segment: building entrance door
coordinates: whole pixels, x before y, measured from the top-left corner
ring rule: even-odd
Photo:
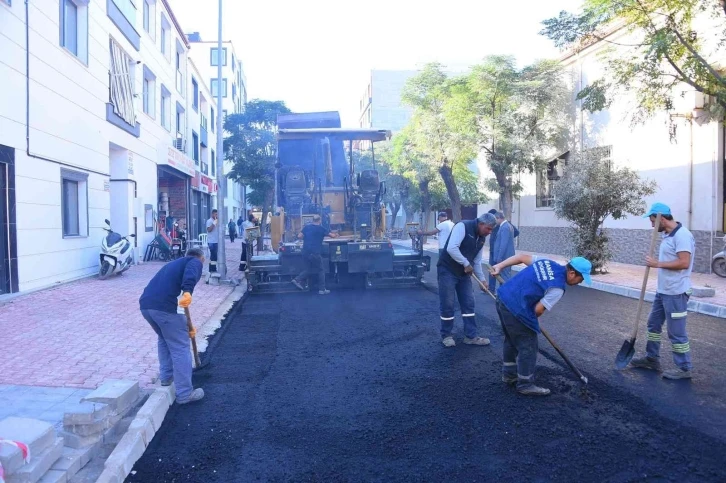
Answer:
[[[9,281],[9,257],[8,242],[9,225],[7,203],[6,203],[8,192],[8,165],[4,163],[0,163],[0,218],[2,222],[0,230],[0,294],[5,294],[10,292]]]

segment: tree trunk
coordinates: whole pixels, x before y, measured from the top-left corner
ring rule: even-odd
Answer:
[[[425,231],[427,230],[431,206],[431,195],[429,189],[430,180],[423,180],[418,183],[419,188],[421,195],[421,207],[423,219],[421,225],[421,229]]]
[[[390,228],[392,229],[395,228],[398,212],[399,212],[401,207],[401,203],[399,202],[391,202],[393,203],[389,203],[391,210],[391,224]]]
[[[511,221],[511,218],[513,206],[513,197],[512,180],[511,176],[507,176],[503,173],[494,172],[499,188],[499,209],[504,215],[506,219]]]
[[[264,202],[262,208],[262,213],[260,223],[260,231],[261,235],[257,241],[257,247],[258,251],[262,250],[264,245],[264,238],[266,233],[267,219],[267,215],[271,210],[274,196],[274,192],[270,191],[265,195]]]
[[[439,173],[444,183],[451,202],[452,216],[452,220],[455,224],[461,220],[461,200],[459,191],[454,179],[452,168],[447,164],[443,164],[439,169]]]

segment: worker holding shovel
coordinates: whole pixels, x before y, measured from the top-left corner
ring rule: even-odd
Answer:
[[[491,273],[496,277],[505,268],[524,263],[527,267],[500,287],[498,293],[497,309],[505,337],[503,348],[503,368],[502,381],[508,384],[516,384],[518,393],[526,395],[543,396],[550,394],[549,389],[535,385],[534,379],[538,349],[539,318],[546,310],[550,310],[561,299],[567,285],[577,285],[583,282],[590,286],[591,262],[581,257],[574,258],[565,266],[548,259],[519,254],[511,257],[493,266]]]
[[[192,382],[192,360],[190,350],[189,339],[196,336],[194,329],[189,330],[185,316],[177,313],[177,305],[186,309],[192,302],[192,295],[194,288],[202,276],[203,265],[205,258],[203,251],[197,247],[187,251],[186,256],[164,265],[148,284],[139,300],[142,315],[158,335],[158,354],[160,366],[160,377],[162,386],[168,386],[174,381],[176,390],[176,403],[183,404],[203,399],[204,392],[201,388],[193,389]],[[182,296],[178,299],[180,292]]]
[[[686,330],[687,307],[691,292],[691,283],[690,279],[695,253],[695,240],[690,231],[674,219],[668,206],[662,203],[654,203],[645,216],[654,227],[657,215],[661,214],[661,221],[658,229],[663,235],[658,258],[645,257],[647,266],[658,269],[657,291],[648,320],[647,333],[646,356],[632,360],[630,364],[634,367],[661,371],[659,355],[663,323],[667,321],[667,331],[672,347],[674,362],[678,368],[663,372],[663,377],[669,379],[690,379],[692,367],[689,341]]]

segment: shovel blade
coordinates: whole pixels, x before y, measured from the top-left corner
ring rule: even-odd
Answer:
[[[616,357],[615,364],[616,368],[620,370],[625,369],[632,359],[634,355],[635,351],[635,339],[625,340],[622,346]]]

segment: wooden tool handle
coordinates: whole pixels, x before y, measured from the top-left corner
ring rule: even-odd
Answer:
[[[496,276],[495,274],[495,278],[500,284],[504,284],[505,282],[501,275],[497,274]],[[484,266],[490,273],[491,275],[491,271],[493,270],[493,267],[490,265],[485,263]]]
[[[646,266],[645,272],[642,284],[636,315],[633,328],[631,335],[631,339],[635,339],[637,335],[640,318],[642,313],[643,303],[650,271],[650,267]],[[649,250],[649,257],[653,257],[661,220],[661,215],[659,212],[656,217],[651,239]]]
[[[195,338],[190,337],[192,346],[195,364],[197,368],[201,367],[201,361],[199,356],[196,342]],[[187,322],[188,331],[194,330],[194,327],[191,318],[190,312],[188,307],[185,307],[184,310]]]

